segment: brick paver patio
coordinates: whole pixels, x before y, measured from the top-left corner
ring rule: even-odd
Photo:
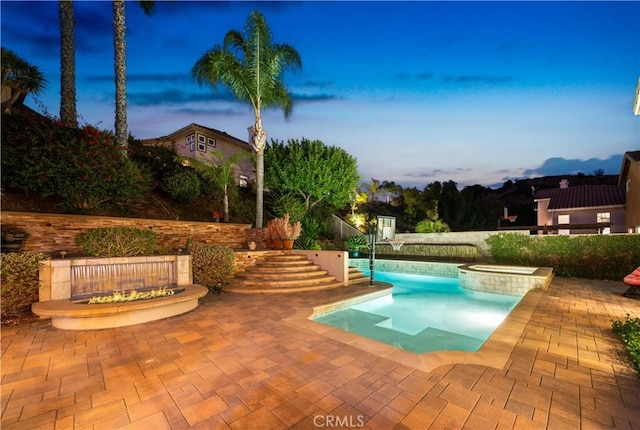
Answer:
[[[624,361],[622,347],[611,331],[611,320],[640,316],[640,301],[623,297],[625,285],[619,282],[555,279],[547,293],[534,293],[530,311],[513,315],[499,328],[501,339],[491,339],[495,347],[476,355],[451,353],[416,356],[305,320],[312,307],[371,290],[362,285],[335,290],[287,295],[243,295],[230,293],[205,297],[195,311],[176,317],[136,326],[94,331],[61,331],[44,321],[27,325],[2,328],[1,429],[250,429],[307,429],[330,428],[400,429],[536,429],[640,429],[640,379]]]

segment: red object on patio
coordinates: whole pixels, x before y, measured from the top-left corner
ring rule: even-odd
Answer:
[[[628,275],[624,277],[623,282],[629,285],[634,286],[640,286],[640,266],[633,271],[633,272]]]
[[[623,278],[623,282],[630,286],[623,294],[623,296],[631,298],[640,299],[640,266],[631,273]]]

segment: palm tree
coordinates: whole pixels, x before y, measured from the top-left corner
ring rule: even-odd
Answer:
[[[286,117],[291,113],[292,107],[291,97],[282,80],[282,74],[287,69],[295,70],[302,65],[298,52],[288,44],[271,44],[272,35],[264,17],[260,12],[254,11],[249,14],[243,34],[235,30],[228,31],[224,39],[223,46],[217,45],[205,53],[194,65],[192,72],[199,84],[208,83],[215,89],[217,84],[221,83],[229,89],[238,100],[249,102],[253,107],[255,119],[250,143],[256,154],[256,227],[261,229],[263,222],[264,154],[267,132],[262,128],[261,109],[273,106],[283,108]]]
[[[76,92],[75,77],[75,53],[73,4],[71,0],[59,0],[59,7],[60,30],[61,50],[61,86],[60,119],[65,125],[74,127],[77,126]]]
[[[112,0],[113,12],[114,48],[115,88],[115,136],[116,144],[120,145],[125,152],[128,145],[127,136],[126,82],[126,67],[125,14],[125,0]],[[151,15],[155,8],[155,1],[138,1],[146,15]]]
[[[373,201],[376,200],[376,197],[379,193],[381,189],[379,180],[372,178],[371,177],[371,181],[369,184],[365,183],[363,184],[366,190],[367,188],[369,196],[369,201]]]
[[[9,111],[14,104],[19,101],[24,99],[28,93],[37,94],[45,88],[46,80],[38,67],[29,63],[10,50],[1,47],[1,57],[0,61],[1,67],[1,84],[3,91],[7,86],[11,90],[9,98],[1,103],[1,110],[3,114]]]
[[[235,185],[234,174],[234,169],[239,160],[248,157],[252,155],[244,151],[235,153],[226,159],[221,151],[213,151],[210,153],[220,162],[219,166],[212,163],[186,157],[178,157],[178,161],[185,166],[191,167],[207,181],[223,189],[223,204],[224,222],[229,222],[229,186]]]
[[[389,181],[385,180],[380,184],[380,189],[384,191],[386,203],[389,204],[392,200],[392,196],[395,198],[402,192],[402,187],[393,181]]]

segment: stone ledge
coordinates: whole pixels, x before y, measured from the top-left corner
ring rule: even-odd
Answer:
[[[79,330],[111,328],[132,325],[156,320],[185,313],[197,307],[199,298],[203,297],[208,293],[208,289],[201,285],[194,284],[178,287],[185,290],[180,293],[174,295],[145,300],[125,302],[98,304],[86,304],[72,301],[67,299],[55,300],[33,303],[32,308],[33,313],[43,318],[51,318],[52,325],[57,328],[69,330]]]

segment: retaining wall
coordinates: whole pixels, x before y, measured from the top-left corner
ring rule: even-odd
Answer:
[[[461,245],[466,244],[476,246],[484,256],[489,254],[489,247],[486,242],[486,239],[493,235],[503,233],[505,231],[470,231],[466,232],[427,233],[395,233],[395,239],[405,240],[405,244],[422,244]],[[522,235],[530,236],[529,230],[510,230],[509,233],[524,234]]]
[[[168,253],[180,249],[185,249],[188,239],[195,241],[213,244],[225,245],[235,249],[246,249],[248,240],[257,242],[259,248],[264,248],[264,229],[252,229],[251,225],[247,224],[162,220],[95,216],[18,212],[0,212],[2,225],[13,225],[23,228],[29,235],[23,244],[22,251],[43,252],[53,252],[66,251],[70,253],[78,252],[79,248],[75,244],[76,235],[86,229],[101,227],[133,227],[149,229],[156,233],[158,246]]]

